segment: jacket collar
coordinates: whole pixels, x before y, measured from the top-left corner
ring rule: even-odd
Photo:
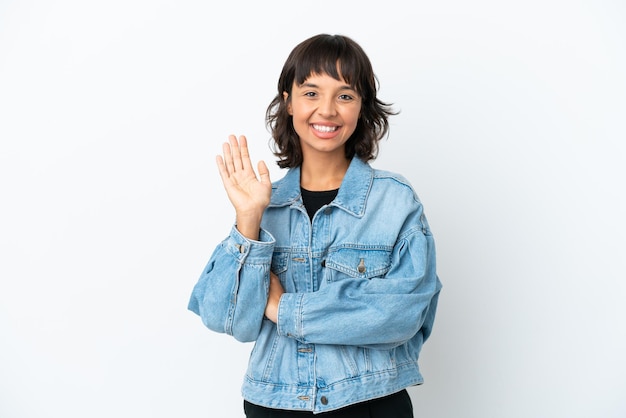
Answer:
[[[342,209],[355,216],[359,217],[363,216],[365,205],[372,183],[374,175],[374,171],[370,165],[357,157],[354,157],[351,162],[345,175],[337,195],[331,205]],[[301,205],[300,176],[300,166],[290,169],[283,178],[274,183],[269,207],[278,207],[297,204]]]

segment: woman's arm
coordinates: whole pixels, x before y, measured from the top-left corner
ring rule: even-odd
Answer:
[[[200,316],[204,324],[211,330],[230,335],[241,341],[252,341],[256,339],[260,330],[268,297],[269,275],[274,244],[274,238],[262,229],[259,241],[248,240],[233,226],[230,236],[218,245],[193,289],[188,308]]]
[[[245,136],[240,136],[238,140],[234,135],[229,135],[229,142],[223,144],[223,156],[217,156],[216,161],[224,187],[236,213],[236,224],[229,237],[220,243],[213,253],[193,290],[188,307],[202,318],[205,325],[212,330],[229,334],[242,341],[251,341],[257,338],[267,302],[269,285],[269,273],[274,243],[274,238],[268,233],[260,229],[262,215],[270,200],[271,186],[268,169],[262,160],[258,165],[259,177],[252,167]]]
[[[294,338],[306,343],[338,344],[366,346],[374,348],[390,348],[404,343],[420,332],[425,341],[431,333],[441,284],[436,272],[434,239],[426,228],[415,227],[398,241],[393,251],[390,270],[382,277],[343,280],[328,284],[317,292],[307,293],[285,293],[280,300],[278,315],[278,332],[282,335]]]

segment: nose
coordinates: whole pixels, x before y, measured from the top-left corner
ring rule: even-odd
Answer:
[[[318,110],[319,115],[323,117],[331,117],[337,114],[336,108],[336,104],[333,97],[327,97],[329,98],[324,98],[320,100]]]

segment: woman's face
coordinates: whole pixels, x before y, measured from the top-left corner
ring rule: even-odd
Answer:
[[[326,74],[311,74],[301,86],[294,82],[292,87],[291,100],[287,108],[288,112],[293,118],[294,129],[299,136],[304,159],[319,156],[341,155],[345,159],[345,144],[355,130],[358,122],[362,103],[360,95],[348,84],[342,80],[337,80]],[[288,93],[284,91],[284,99],[288,99]]]

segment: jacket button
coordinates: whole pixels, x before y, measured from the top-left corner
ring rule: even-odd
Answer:
[[[357,269],[359,273],[363,273],[367,270],[366,269],[364,262],[364,259],[360,259],[359,265],[358,265]]]
[[[323,267],[327,266],[326,265],[326,261],[324,260],[322,260],[321,265]]]
[[[328,404],[328,400],[327,397],[323,396],[320,399],[320,400],[323,405],[327,405]]]

